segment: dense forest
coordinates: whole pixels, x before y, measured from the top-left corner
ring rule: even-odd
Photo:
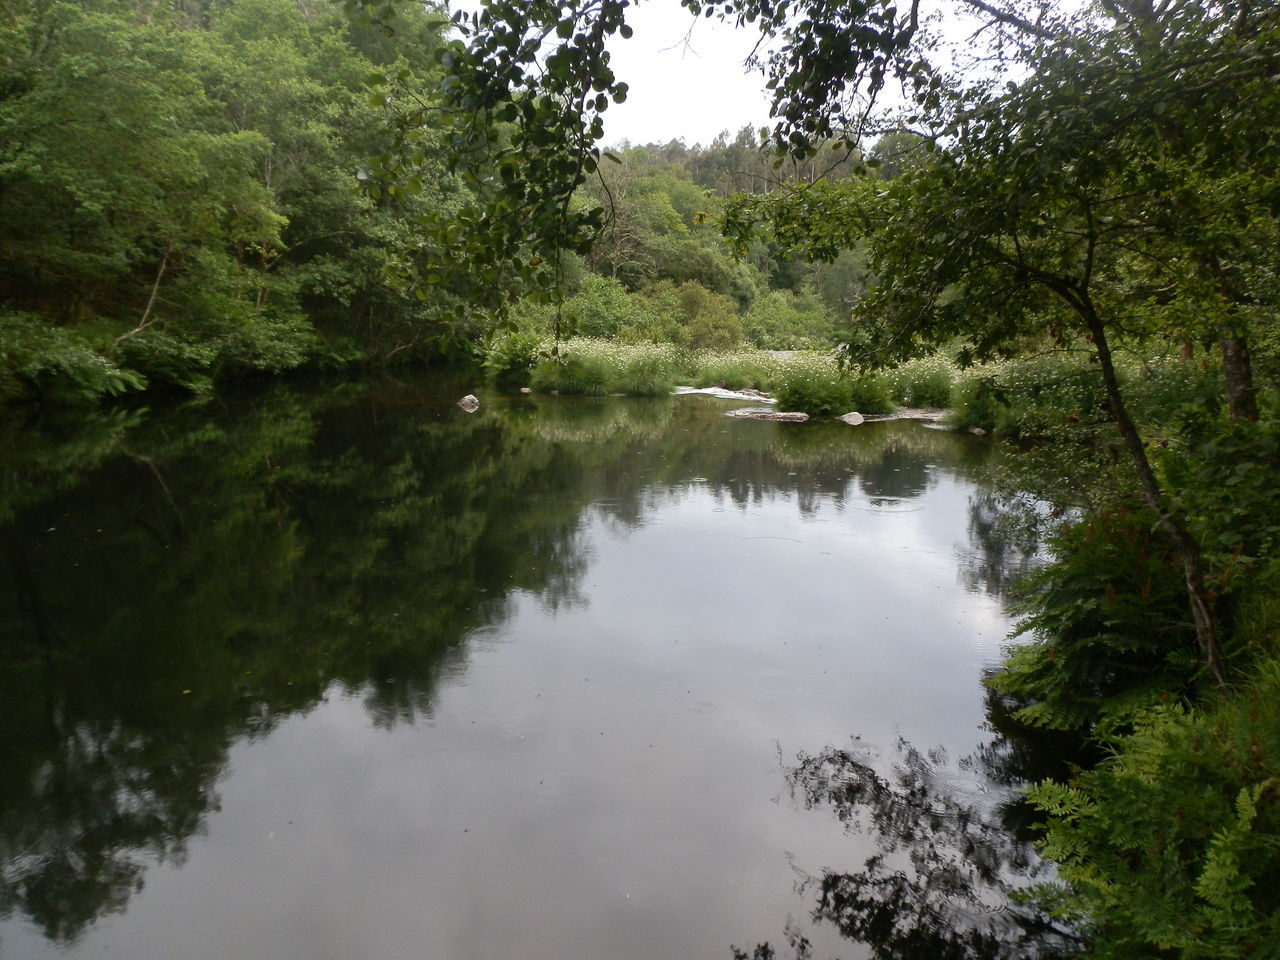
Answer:
[[[476,199],[474,183],[444,163],[444,121],[430,120],[416,128],[413,177],[389,189],[365,190],[372,162],[394,148],[395,120],[440,88],[447,21],[435,7],[417,6],[398,11],[394,29],[354,22],[332,4],[272,0],[166,3],[97,1],[81,3],[18,2],[0,37],[0,345],[0,397],[74,403],[166,384],[201,392],[216,380],[297,369],[470,357],[494,324],[462,291],[416,290],[387,281],[397,259],[421,245],[424,221],[449,215]],[[836,339],[864,270],[853,253],[815,267],[758,242],[745,260],[735,258],[718,230],[727,198],[740,191],[762,192],[813,173],[811,163],[778,170],[749,129],[690,148],[679,142],[621,150],[624,162],[580,189],[578,204],[608,203],[613,212],[589,255],[565,257],[563,291],[572,297],[567,314],[582,333],[668,340],[695,345],[821,346]],[[536,327],[547,313],[526,303],[525,320]]]
[[[569,393],[613,390],[554,345],[572,333],[635,349],[663,391],[687,352],[842,347],[833,400],[806,367],[794,396],[822,413],[838,413],[859,388],[873,403],[922,402],[954,408],[956,424],[1040,444],[1008,489],[1037,491],[1021,521],[1049,537],[1049,560],[1021,586],[1024,636],[991,687],[1019,723],[1092,743],[1094,764],[1032,788],[1044,851],[1060,865],[1059,880],[1035,891],[1039,904],[1086,934],[1092,958],[1280,957],[1280,559],[1280,431],[1276,425],[1280,363],[1280,7],[1262,3],[1107,0],[1090,10],[958,0],[992,35],[982,69],[969,76],[937,67],[916,5],[836,0],[683,3],[765,34],[776,127],[721,135],[709,143],[603,147],[603,112],[626,98],[627,80],[613,75],[605,44],[628,35],[625,0],[536,4],[498,0],[454,21],[421,4],[348,9],[288,0],[88,0],[78,3],[15,0],[0,40],[0,399],[84,402],[164,384],[206,392],[220,379],[371,363],[483,360],[495,375]],[[699,360],[704,379],[760,386],[768,375]],[[875,109],[887,84],[902,87],[906,105]]]

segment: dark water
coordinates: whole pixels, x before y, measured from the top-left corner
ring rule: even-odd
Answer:
[[[104,414],[84,424],[8,424],[0,517],[0,694],[0,956],[7,958],[527,958],[725,958],[768,941],[782,958],[812,945],[816,957],[991,958],[1042,956],[1055,941],[1033,913],[1004,899],[1044,869],[1009,832],[1011,795],[1029,755],[993,731],[980,676],[996,663],[1009,623],[1000,598],[1018,556],[992,535],[993,503],[975,479],[996,451],[985,442],[907,423],[802,426],[728,420],[723,402],[697,397],[645,401],[491,398],[471,417],[451,405],[459,391],[390,383],[265,393],[181,410]]]

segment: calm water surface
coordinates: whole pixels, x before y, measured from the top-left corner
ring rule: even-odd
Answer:
[[[728,420],[726,402],[697,397],[644,401],[487,397],[471,417],[425,385],[396,384],[271,392],[177,411],[104,414],[83,425],[9,423],[3,503],[0,757],[0,957],[317,960],[428,958],[720,958],[768,941],[782,958],[810,939],[817,957],[1007,958],[1042,955],[1045,930],[1003,895],[1043,869],[1005,827],[1023,756],[992,730],[981,682],[1010,627],[1000,596],[1018,558],[992,535],[993,504],[976,479],[995,452],[987,443],[910,423],[789,425]]]

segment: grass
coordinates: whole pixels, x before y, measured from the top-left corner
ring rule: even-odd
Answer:
[[[972,367],[955,375],[952,391],[952,425],[961,428],[980,427],[1001,436],[1024,439],[1061,437],[1112,421],[1097,366],[1086,352],[1059,351]],[[1127,355],[1117,358],[1117,370],[1130,412],[1139,423],[1158,424],[1183,408],[1212,409],[1221,403],[1220,376],[1212,364],[1189,364],[1176,357]]]
[[[602,339],[574,338],[559,344],[557,350],[552,343],[543,344],[537,352],[529,377],[529,385],[536,391],[575,395],[602,396],[613,394],[640,396],[657,396],[670,394],[686,367],[684,352],[674,345],[646,343],[628,345]]]
[[[724,385],[728,389],[753,388],[776,395],[782,409],[803,411],[815,416],[835,416],[855,410],[862,413],[886,413],[893,407],[889,380],[884,375],[846,372],[831,356],[815,352],[797,352],[784,355],[753,349],[728,351],[690,350],[670,344],[626,344],[604,339],[574,338],[555,345],[551,340],[533,341],[527,335],[507,334],[492,341],[483,362],[493,378],[502,384],[526,382],[536,392],[596,396],[612,395],[655,396],[670,393],[677,382],[700,386]]]
[[[1110,419],[1095,366],[1084,352],[1061,351],[960,369],[943,355],[915,359],[883,373],[844,371],[831,356],[810,350],[781,354],[750,348],[731,350],[694,350],[667,343],[624,344],[614,340],[579,337],[559,343],[527,333],[507,333],[492,340],[482,361],[493,379],[502,384],[531,386],[535,391],[577,395],[659,396],[670,392],[676,383],[739,389],[752,388],[776,395],[781,409],[802,411],[814,416],[836,416],[853,410],[866,414],[887,413],[896,405],[952,409],[951,424],[958,428],[979,428],[1011,438],[1045,438],[1078,433]],[[1217,373],[1210,366],[1185,364],[1176,358],[1159,356],[1121,357],[1120,372],[1136,418],[1145,422],[1160,411],[1217,403]]]

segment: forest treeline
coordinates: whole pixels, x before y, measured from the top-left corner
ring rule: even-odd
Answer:
[[[87,400],[158,382],[202,390],[215,377],[348,362],[412,345],[431,308],[389,290],[381,279],[388,247],[409,237],[416,209],[453,204],[459,187],[445,175],[431,179],[420,195],[373,204],[354,189],[354,173],[383,137],[385,106],[371,102],[364,82],[372,71],[393,70],[417,85],[433,82],[442,18],[426,9],[405,11],[394,38],[376,29],[353,26],[329,5],[255,0],[234,3],[24,2],[6,5],[17,15],[0,28],[0,131],[0,394],[9,399]]]
[[[203,391],[216,379],[469,353],[491,331],[491,320],[442,287],[423,292],[387,282],[388,264],[420,242],[423,218],[446,216],[473,199],[470,185],[440,160],[442,132],[419,130],[412,181],[391,190],[364,191],[367,164],[392,149],[393,118],[437,96],[447,19],[432,5],[405,6],[392,29],[351,19],[335,4],[272,0],[86,0],[82,3],[18,0],[0,34],[0,399],[82,402],[156,385]],[[745,260],[733,258],[717,227],[729,195],[763,191],[822,173],[847,173],[857,158],[818,171],[814,162],[776,167],[749,129],[692,148],[678,142],[620,149],[622,160],[580,191],[579,204],[604,203],[612,210],[593,253],[564,263],[568,308],[555,319],[582,332],[716,347],[749,341],[772,348],[826,344],[837,337],[864,268],[855,254],[815,267],[756,243]],[[546,327],[547,309],[527,302],[516,310],[526,326]]]

